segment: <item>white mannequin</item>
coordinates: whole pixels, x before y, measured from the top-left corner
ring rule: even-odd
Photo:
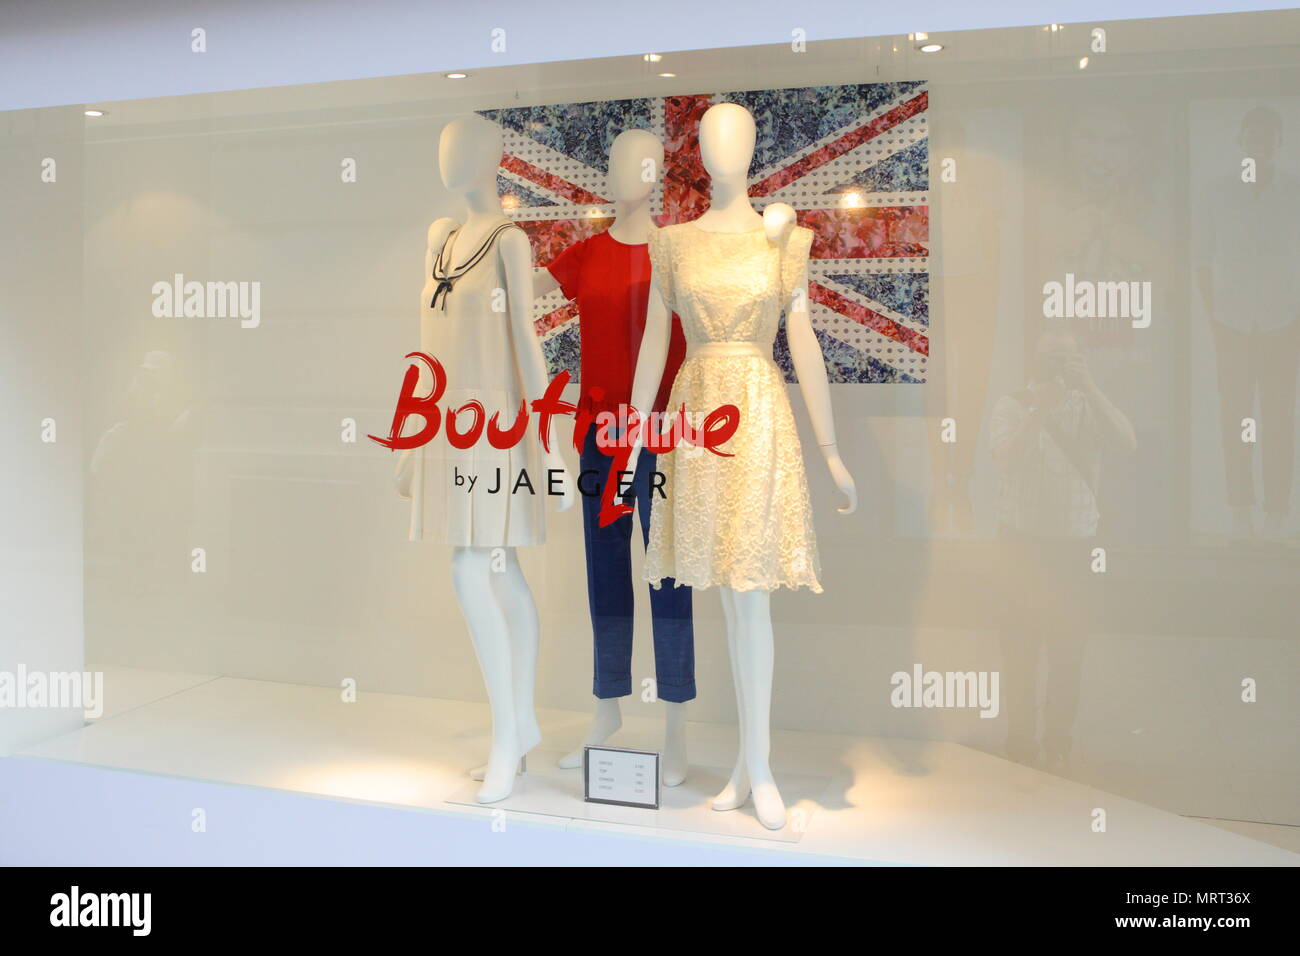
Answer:
[[[644,245],[654,227],[649,202],[663,165],[664,152],[662,143],[650,132],[638,129],[621,132],[611,144],[608,166],[608,192],[615,202],[615,220],[607,230],[613,238],[626,245]],[[685,736],[685,704],[665,701],[666,719],[662,772],[662,783],[670,788],[684,782],[688,767]],[[593,722],[581,746],[563,757],[558,764],[567,769],[582,767],[584,746],[600,746],[621,728],[622,718],[618,698],[598,699]],[[559,284],[549,270],[543,269],[536,274],[533,293],[539,297],[557,288]]]
[[[769,829],[781,829],[786,823],[786,808],[770,770],[770,710],[774,652],[769,591],[739,591],[720,586],[739,715],[740,749],[731,778],[711,804],[716,811],[738,809],[752,794],[758,819]],[[769,205],[760,217],[749,202],[747,177],[756,141],[755,121],[747,109],[735,104],[717,104],[704,113],[700,128],[701,159],[712,180],[710,208],[694,222],[702,231],[736,233],[764,227],[769,241],[780,242],[796,222],[793,208],[783,203]],[[839,512],[847,515],[856,509],[856,487],[836,448],[829,387],[822,353],[811,324],[806,285],[795,292],[786,320],[789,346],[799,384],[819,445],[836,486],[847,500]],[[638,410],[649,408],[662,378],[669,343],[670,317],[656,287],[652,284],[644,340],[640,351],[633,389],[633,404]],[[628,469],[634,469],[639,449],[634,450]]]
[[[513,547],[453,547],[452,582],[480,664],[492,714],[492,744],[477,798],[480,803],[493,803],[509,796],[522,758],[541,741],[534,710],[534,690],[539,630],[536,606]],[[457,261],[470,254],[504,219],[495,183],[503,149],[502,136],[496,125],[475,115],[455,120],[442,129],[439,144],[439,171],[444,186],[464,197],[469,214],[451,246]],[[501,355],[502,363],[517,362],[523,395],[531,400],[544,394],[547,380],[544,357],[532,323],[532,253],[528,238],[513,228],[501,235],[493,255],[499,256],[503,267],[514,355]],[[442,217],[429,226],[422,307],[429,309],[436,283],[432,278],[434,261],[458,223]],[[543,456],[543,467],[561,472],[557,511],[567,510],[575,500],[570,477],[552,438],[550,452]],[[399,485],[405,472],[403,459],[398,465]],[[498,551],[504,552],[504,566],[494,560]],[[524,440],[537,440],[531,432]]]

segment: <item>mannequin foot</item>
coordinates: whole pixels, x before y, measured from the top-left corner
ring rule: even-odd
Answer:
[[[519,734],[519,739],[521,743],[521,765],[518,773],[524,773],[523,764],[526,755],[541,742],[541,731],[534,719],[530,719],[527,727],[522,729]],[[484,764],[468,769],[467,774],[473,781],[484,781],[488,766]]]
[[[738,761],[726,786],[711,800],[711,808],[716,811],[728,811],[738,809],[746,803],[750,795],[750,785],[743,761]]]
[[[604,743],[622,727],[621,710],[617,698],[597,699],[597,705],[592,725],[581,746],[561,758],[558,765],[564,769],[577,769],[583,765],[584,750],[585,746],[598,746]]]
[[[487,768],[487,763],[467,770],[467,774],[472,780],[481,782],[485,779]],[[517,771],[520,776],[527,772],[526,767],[526,755],[520,758],[520,762]]]
[[[685,704],[668,702],[663,759],[662,782],[665,787],[676,787],[683,783],[688,773],[688,762],[686,748],[685,721]]]
[[[773,830],[779,830],[784,828],[787,821],[785,804],[774,781],[769,780],[753,785],[753,795],[756,815],[764,827]]]
[[[476,796],[477,802],[486,804],[496,802],[506,798],[511,794],[517,773],[521,770],[523,757],[518,754],[516,746],[494,748],[485,771],[483,784]]]
[[[563,769],[576,769],[581,767],[583,763],[584,753],[584,748],[589,745],[585,743],[583,746],[563,756],[558,762],[558,766]]]
[[[530,719],[528,726],[521,728],[518,734],[521,758],[525,757],[529,752],[541,743],[542,737],[540,729],[535,720]]]

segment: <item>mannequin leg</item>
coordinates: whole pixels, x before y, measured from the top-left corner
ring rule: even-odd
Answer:
[[[674,787],[684,783],[689,769],[686,735],[686,703],[696,696],[694,661],[693,598],[690,587],[679,587],[671,577],[661,580],[659,588],[648,587],[654,648],[656,691],[665,708],[665,726],[661,776],[664,787]],[[642,454],[638,462],[634,483],[637,515],[641,525],[643,544],[648,550],[651,519],[656,497],[652,487],[652,476],[657,466],[657,455]]]
[[[786,809],[770,769],[770,708],[774,661],[774,641],[770,615],[770,594],[765,591],[746,591],[733,593],[735,619],[737,672],[743,691],[743,752],[757,817],[768,829],[782,829],[786,823]]]
[[[728,783],[711,801],[711,807],[719,812],[737,809],[745,804],[749,798],[750,788],[745,761],[745,745],[746,739],[744,691],[738,668],[738,656],[736,646],[736,615],[734,603],[734,592],[723,586],[719,589],[726,627],[729,657],[737,703],[739,741],[736,762]]]
[[[561,758],[558,765],[566,770],[582,767],[584,747],[602,745],[622,727],[620,698],[631,693],[631,668],[634,604],[631,553],[632,518],[628,514],[604,528],[599,525],[600,497],[594,494],[582,496],[584,548],[588,590],[588,601],[593,633],[593,695],[596,700],[593,722],[581,745]],[[603,488],[613,461],[601,452],[597,444],[597,428],[588,431],[580,458],[582,481],[592,490]]]
[[[541,732],[536,720],[534,697],[539,638],[539,619],[535,601],[513,548],[506,548],[505,553],[505,568],[491,574],[491,585],[506,619],[508,637],[511,641],[513,692],[517,732],[521,756],[541,743]]]
[[[513,696],[515,703],[518,736],[523,756],[541,741],[541,733],[535,719],[534,690],[539,633],[539,625],[536,605],[514,549],[506,549],[505,567],[491,572],[489,579],[494,594],[505,617],[512,650]],[[470,769],[467,774],[477,782],[485,779],[487,768],[485,764]]]
[[[665,787],[676,787],[685,781],[688,771],[685,728],[686,722],[686,703],[664,701],[666,712],[662,781]]]
[[[621,711],[619,698],[597,698],[593,722],[581,745],[560,759],[559,766],[565,769],[573,769],[582,767],[585,747],[602,745],[621,728]]]
[[[454,548],[452,558],[452,579],[457,601],[468,626],[483,677],[492,715],[492,742],[483,785],[478,794],[478,802],[489,803],[504,799],[511,791],[517,765],[524,752],[520,747],[516,714],[512,650],[506,617],[494,594],[490,577],[492,573],[492,550],[483,548]]]

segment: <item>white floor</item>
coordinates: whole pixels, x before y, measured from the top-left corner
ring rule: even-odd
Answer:
[[[773,764],[778,777],[820,783],[800,785],[805,810],[799,839],[761,835],[748,807],[725,815],[702,810],[688,825],[670,825],[650,811],[621,811],[617,818],[605,816],[575,798],[569,818],[552,802],[528,809],[526,800],[478,808],[451,801],[466,794],[465,768],[482,762],[487,748],[488,708],[477,703],[362,693],[356,703],[345,703],[337,689],[224,678],[124,674],[108,670],[106,715],[82,729],[27,749],[21,756],[132,770],[463,815],[506,813],[571,829],[610,830],[677,841],[710,842],[886,863],[946,865],[1300,865],[1300,855],[1231,831],[1095,790],[955,744],[778,731],[774,735]],[[693,722],[689,728],[692,766],[701,787],[729,765],[736,749],[734,727]],[[565,711],[541,712],[546,747],[558,751],[579,743],[589,715]],[[614,745],[657,750],[658,720],[630,717]],[[1103,812],[1104,832],[1093,827]]]
[[[824,805],[835,782],[824,776],[779,772],[777,781],[787,806],[788,825],[779,831],[766,829],[751,812],[716,812],[710,807],[711,798],[727,784],[731,767],[693,765],[687,779],[679,787],[661,787],[659,809],[652,809],[583,802],[582,771],[561,769],[557,764],[564,751],[539,748],[529,755],[527,773],[518,777],[511,796],[491,806],[504,810],[601,824],[605,823],[716,836],[729,836],[797,843],[807,831],[816,812]],[[448,802],[479,808],[476,796],[480,785],[467,778],[462,786],[446,797]]]
[[[118,716],[135,707],[147,704],[214,679],[214,675],[204,675],[142,669],[117,667],[101,669],[105,676],[104,700],[98,714],[87,714],[88,719],[95,720]]]
[[[1193,818],[1213,826],[1300,854],[1300,827],[1295,826],[1242,821],[1201,818]]]

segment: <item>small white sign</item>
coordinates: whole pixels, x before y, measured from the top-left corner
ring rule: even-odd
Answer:
[[[588,746],[584,748],[584,799],[588,802],[657,809],[659,805],[659,753],[606,747]]]

